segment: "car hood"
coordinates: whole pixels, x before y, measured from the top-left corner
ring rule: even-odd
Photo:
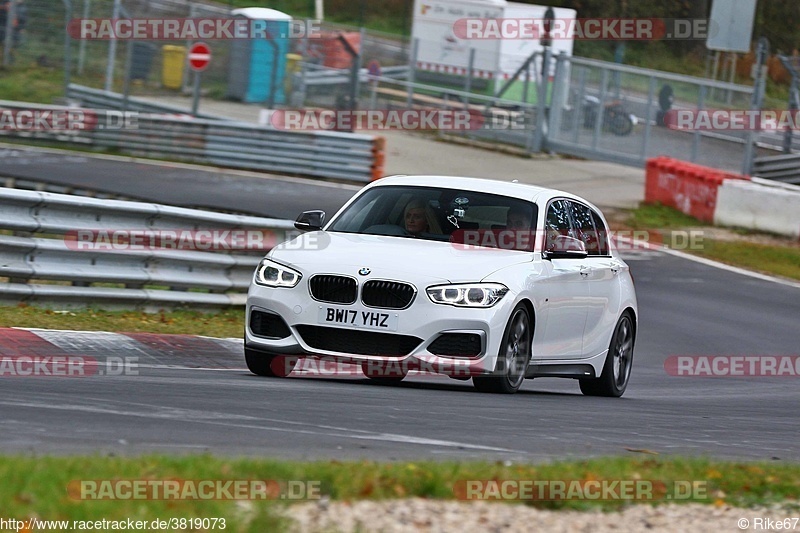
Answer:
[[[451,282],[469,282],[479,281],[494,272],[508,266],[531,261],[533,254],[519,251],[472,247],[448,243],[400,237],[337,233],[318,231],[304,234],[274,248],[270,254],[271,258],[282,263],[295,266],[308,273],[319,272],[356,275],[361,268],[369,268],[373,277],[421,276]]]

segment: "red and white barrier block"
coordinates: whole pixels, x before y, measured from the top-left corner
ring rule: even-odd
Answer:
[[[645,203],[661,203],[679,210],[702,221],[718,225],[755,229],[800,238],[800,187],[737,174],[665,157],[658,157],[646,161]]]
[[[717,206],[714,216],[715,225],[744,227],[789,236],[800,240],[800,186],[753,177],[751,181],[724,181],[718,191]]]

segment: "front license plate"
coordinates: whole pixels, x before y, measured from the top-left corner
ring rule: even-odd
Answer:
[[[398,323],[398,314],[359,309],[348,309],[320,306],[319,310],[318,321],[321,324],[338,325],[387,331],[396,331]]]

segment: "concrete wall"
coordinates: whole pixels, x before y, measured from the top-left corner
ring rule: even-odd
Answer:
[[[716,208],[714,214],[714,224],[718,225],[748,228],[790,236],[800,239],[800,186],[791,185],[752,177],[752,181],[726,180],[718,187]]]

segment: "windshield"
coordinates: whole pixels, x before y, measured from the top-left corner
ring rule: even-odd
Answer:
[[[525,251],[532,251],[537,211],[536,205],[531,202],[501,195],[455,189],[405,186],[384,186],[371,189],[360,196],[326,229],[336,232],[391,236],[440,241],[487,247],[497,247]]]

